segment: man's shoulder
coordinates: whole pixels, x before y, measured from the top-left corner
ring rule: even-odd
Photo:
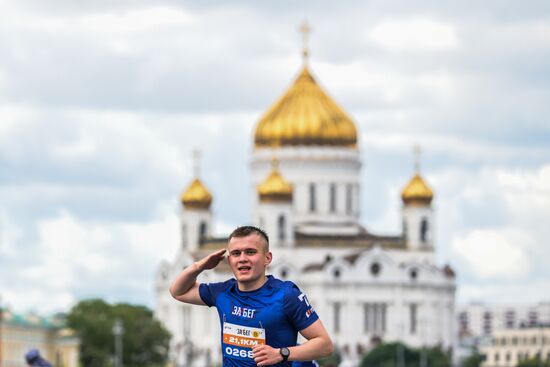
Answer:
[[[202,300],[205,304],[209,306],[213,306],[216,302],[218,296],[227,292],[234,287],[235,281],[234,279],[230,279],[223,282],[219,282],[201,283],[199,287],[199,294]]]
[[[294,289],[298,289],[297,285],[293,282],[288,280],[282,280],[271,276],[270,282],[270,286],[275,289],[278,289],[285,292],[289,292],[293,290]]]
[[[201,285],[211,289],[215,289],[219,291],[230,288],[236,284],[236,280],[232,278],[225,281],[219,282],[211,282],[201,283]]]
[[[204,284],[217,285],[228,285],[228,286],[232,285],[236,283],[236,280],[233,278],[231,278],[224,281],[218,282],[212,282],[206,283]]]

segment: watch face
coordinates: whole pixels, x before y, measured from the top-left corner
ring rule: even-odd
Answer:
[[[289,349],[285,347],[284,347],[280,349],[280,353],[283,357],[285,360],[289,357],[290,353]]]

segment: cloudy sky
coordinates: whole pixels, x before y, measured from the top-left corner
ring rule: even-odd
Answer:
[[[413,144],[422,145],[421,171],[435,192],[437,256],[441,264],[450,263],[458,275],[457,302],[536,302],[550,300],[550,225],[550,3],[546,1],[350,1],[124,1],[0,1],[0,302],[19,311],[34,310],[44,313],[67,309],[79,299],[93,297],[153,305],[153,275],[161,259],[172,259],[179,243],[178,218],[179,196],[192,177],[192,149],[202,150],[201,176],[213,193],[217,232],[224,235],[233,226],[249,221],[249,164],[254,126],[264,111],[287,89],[301,67],[301,38],[297,28],[306,19],[313,29],[310,40],[311,67],[319,82],[354,119],[359,131],[362,160],[362,222],[370,231],[381,234],[397,234],[401,223],[399,193],[413,173]]]

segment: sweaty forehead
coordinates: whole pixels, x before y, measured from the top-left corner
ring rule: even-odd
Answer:
[[[255,248],[255,249],[267,251],[267,245],[265,240],[259,235],[255,233],[249,235],[244,237],[234,237],[229,241],[228,246],[229,251],[237,249],[242,250],[249,248]]]

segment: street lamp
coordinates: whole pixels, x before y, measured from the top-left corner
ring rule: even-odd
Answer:
[[[183,347],[185,355],[186,366],[191,366],[193,362],[194,358],[194,346],[192,341],[188,338],[186,338],[183,343]]]
[[[538,325],[539,329],[539,348],[537,362],[538,367],[542,367],[543,361],[543,327],[544,325],[540,321]]]
[[[399,338],[397,338],[397,342],[396,357],[397,366],[400,367],[404,367],[406,366],[405,355],[404,345],[405,341],[405,328],[404,323],[402,320],[399,325],[399,328],[401,332],[401,334]]]
[[[115,339],[115,367],[123,367],[123,350],[122,337],[124,333],[124,327],[122,322],[120,318],[117,318],[112,329]]]
[[[0,367],[2,366],[2,357],[3,359],[2,352],[2,335],[3,321],[3,317],[2,300],[0,295]]]
[[[420,321],[422,343],[420,359],[420,367],[427,367],[426,342],[427,326],[428,324],[424,318],[423,317]]]

